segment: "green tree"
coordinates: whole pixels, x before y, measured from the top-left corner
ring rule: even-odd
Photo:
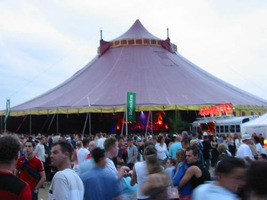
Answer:
[[[190,123],[182,121],[182,116],[180,111],[178,110],[173,111],[169,112],[165,115],[166,119],[165,119],[168,124],[169,124],[169,128],[170,132],[177,133],[175,132],[179,132],[179,133],[186,129],[186,128],[190,127]]]

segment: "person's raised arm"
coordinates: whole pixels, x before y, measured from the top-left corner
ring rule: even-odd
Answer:
[[[194,175],[197,177],[199,177],[203,174],[200,173],[202,173],[200,169],[199,168],[195,166],[192,166],[188,168],[185,174],[180,182],[178,186],[180,188],[184,186],[185,184],[189,182]]]
[[[122,166],[118,171],[118,180],[120,181],[121,178],[127,176],[129,171],[130,171],[130,168],[126,166]]]
[[[135,168],[133,167],[132,173],[133,171],[131,178],[130,185],[133,186],[137,183],[137,177]]]
[[[135,148],[134,149],[134,156],[132,158],[131,162],[134,163],[135,163],[136,160],[138,155],[138,151],[137,147]]]

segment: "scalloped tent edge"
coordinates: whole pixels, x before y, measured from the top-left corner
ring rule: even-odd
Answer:
[[[91,112],[89,113],[110,113],[125,112],[125,106],[121,106],[119,107],[92,107],[76,108],[66,109],[62,108],[52,109],[38,110],[38,109],[23,111],[16,111],[10,112],[10,116],[14,116],[19,117],[17,116],[32,115],[41,115],[62,114],[75,114],[79,113],[79,114]],[[211,104],[207,104],[203,105],[164,105],[166,106],[161,105],[157,105],[137,106],[136,108],[136,112],[147,111],[161,111],[180,110],[197,111],[201,108],[199,107],[207,106],[211,106]],[[251,111],[252,112],[256,114],[261,113],[267,113],[267,106],[251,106],[235,105],[234,107],[234,111],[236,114],[236,116],[242,116],[244,112],[247,115],[251,115]],[[0,116],[4,116],[6,113],[6,111],[0,111]]]

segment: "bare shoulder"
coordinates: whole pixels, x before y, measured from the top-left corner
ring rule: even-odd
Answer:
[[[199,175],[200,172],[201,174],[201,171],[199,167],[195,166],[190,166],[187,170],[186,172],[189,173],[197,175]]]
[[[199,169],[198,167],[193,165],[194,166],[190,166],[187,170],[187,171],[192,172]]]
[[[168,177],[164,175],[166,174],[163,173],[156,173],[148,175],[147,182],[151,184],[154,187],[167,186],[169,184],[168,181]]]

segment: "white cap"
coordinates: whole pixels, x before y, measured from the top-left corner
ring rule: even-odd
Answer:
[[[242,136],[242,141],[246,140],[250,140],[251,138],[251,137],[248,133],[244,133]]]

